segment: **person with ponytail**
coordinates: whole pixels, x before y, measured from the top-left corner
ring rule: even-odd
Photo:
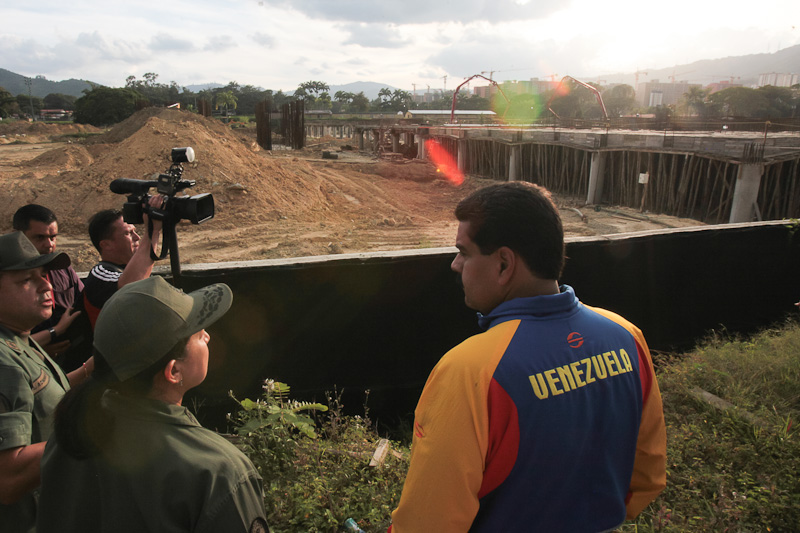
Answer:
[[[208,366],[208,327],[225,314],[233,302],[230,287],[217,283],[187,294],[169,285],[162,277],[156,276],[124,286],[104,305],[96,324],[94,343],[94,369],[89,379],[69,391],[60,402],[55,413],[54,434],[46,447],[42,461],[42,483],[37,524],[38,533],[62,531],[114,532],[255,532],[268,531],[264,510],[262,480],[251,461],[225,438],[202,427],[182,403],[184,394],[204,381]]]

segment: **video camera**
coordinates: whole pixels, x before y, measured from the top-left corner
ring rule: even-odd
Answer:
[[[214,217],[214,201],[211,193],[176,197],[176,193],[195,185],[196,181],[181,179],[183,170],[182,163],[194,161],[195,156],[193,148],[189,147],[171,149],[172,164],[165,173],[154,174],[151,181],[125,178],[116,179],[110,183],[110,189],[114,194],[128,194],[127,202],[123,206],[123,219],[128,224],[143,224],[143,214],[147,213],[150,218],[174,224],[183,219],[188,220],[193,224],[199,224]],[[168,198],[161,209],[151,208],[147,203],[150,196],[147,192],[154,187],[161,194]]]

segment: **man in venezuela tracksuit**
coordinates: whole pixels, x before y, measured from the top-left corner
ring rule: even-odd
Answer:
[[[444,355],[429,376],[415,412],[411,462],[398,508],[394,512],[391,533],[476,531],[565,532],[595,532],[613,530],[647,506],[666,486],[666,436],[661,397],[648,348],[640,330],[615,313],[581,304],[571,287],[557,284],[564,262],[563,230],[559,215],[547,190],[521,181],[485,187],[462,201],[455,210],[459,223],[456,245],[459,251],[451,266],[461,277],[467,306],[478,311],[479,324],[486,331],[464,341]]]

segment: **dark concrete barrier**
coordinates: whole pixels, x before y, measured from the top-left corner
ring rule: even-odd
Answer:
[[[264,377],[284,381],[292,386],[293,397],[322,399],[324,391],[345,389],[345,404],[360,409],[364,389],[370,389],[369,408],[384,419],[411,413],[430,370],[446,350],[478,331],[474,313],[464,306],[462,292],[449,268],[456,248],[436,249],[184,266],[182,286],[187,291],[214,282],[228,282],[235,295],[232,310],[213,328],[209,376],[196,395],[209,408],[231,409],[225,399],[229,389],[239,396],[256,397]],[[582,302],[616,311],[640,326],[652,348],[664,350],[688,348],[709,330],[722,328],[736,332],[750,332],[784,317],[800,297],[800,234],[784,223],[773,222],[748,225],[728,225],[616,235],[605,238],[577,238],[567,241],[568,262],[562,281],[573,286]]]

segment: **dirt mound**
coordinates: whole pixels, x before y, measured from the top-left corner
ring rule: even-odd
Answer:
[[[198,227],[183,222],[178,229],[182,263],[231,261],[453,245],[458,224],[451,215],[458,200],[492,181],[471,177],[458,187],[449,184],[431,163],[416,160],[384,161],[366,152],[342,151],[338,160],[323,159],[322,152],[351,141],[330,139],[297,151],[264,151],[249,137],[218,122],[189,112],[151,108],[138,112],[107,132],[78,143],[3,146],[0,155],[0,178],[3,182],[5,201],[0,204],[0,233],[9,231],[14,210],[27,203],[38,203],[50,207],[58,214],[60,230],[59,249],[69,253],[77,270],[85,271],[98,259],[86,232],[88,218],[101,209],[120,208],[127,198],[110,192],[109,183],[119,177],[148,180],[170,167],[170,152],[173,147],[193,146],[197,160],[184,166],[183,178],[197,181],[188,194],[213,193],[217,216]],[[572,207],[561,209],[569,233],[587,235],[617,232],[659,227],[630,213],[575,213]],[[692,225],[695,221],[678,221],[676,225]]]
[[[93,162],[93,157],[85,146],[75,144],[59,149],[50,150],[31,160],[22,163],[21,166],[34,168],[43,167],[55,166],[59,167],[61,171],[66,171],[79,169]]]
[[[126,197],[111,193],[108,183],[119,177],[147,180],[170,167],[169,155],[173,147],[193,146],[197,160],[184,166],[184,178],[197,181],[189,193],[213,193],[217,215],[211,222],[190,230],[198,239],[198,246],[208,246],[208,232],[223,231],[231,233],[224,239],[227,244],[239,243],[244,247],[254,239],[251,227],[267,225],[262,231],[267,234],[273,229],[303,235],[300,239],[288,237],[263,249],[264,253],[281,256],[308,255],[341,251],[358,251],[363,242],[356,238],[334,244],[329,231],[315,231],[320,228],[365,228],[376,229],[406,227],[450,219],[451,207],[431,216],[432,200],[456,202],[469,188],[456,189],[439,180],[432,164],[419,161],[400,163],[381,162],[367,156],[360,163],[340,164],[321,159],[313,150],[269,153],[260,149],[253,140],[225,126],[218,121],[187,112],[151,108],[139,112],[110,130],[81,144],[60,145],[19,166],[26,170],[5,181],[8,201],[5,208],[0,207],[0,223],[10,220],[14,210],[25,203],[35,202],[52,207],[59,217],[62,234],[85,235],[87,221],[97,210],[120,207]],[[310,233],[304,231],[309,225],[316,229]],[[83,253],[73,252],[79,260]]]
[[[8,144],[14,142],[34,143],[51,141],[66,136],[73,136],[77,134],[98,134],[103,131],[96,127],[90,125],[69,123],[55,123],[35,122],[16,121],[0,123],[0,144]]]

